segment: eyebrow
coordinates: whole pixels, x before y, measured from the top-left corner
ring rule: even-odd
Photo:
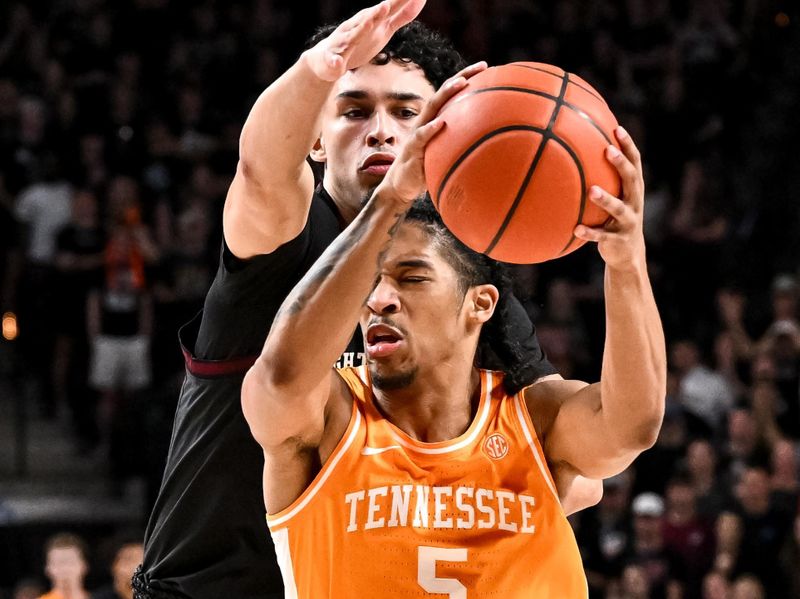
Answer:
[[[430,269],[433,267],[431,263],[423,259],[409,259],[397,263],[396,268],[425,268]]]
[[[417,94],[410,92],[391,92],[384,94],[384,98],[397,101],[424,101],[423,97]],[[355,99],[360,100],[367,99],[373,95],[363,90],[348,90],[337,94],[336,99]]]

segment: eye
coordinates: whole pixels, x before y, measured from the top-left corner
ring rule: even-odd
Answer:
[[[355,119],[362,118],[366,116],[366,111],[361,108],[352,108],[343,112],[341,115],[348,119]]]
[[[403,283],[420,283],[424,282],[428,280],[426,277],[418,276],[408,276],[403,278],[401,281]]]
[[[413,109],[409,108],[401,108],[397,110],[397,114],[399,118],[406,119],[410,119],[414,118],[418,116],[418,112]]]

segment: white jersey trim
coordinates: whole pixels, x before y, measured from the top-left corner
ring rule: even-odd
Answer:
[[[284,599],[298,599],[298,595],[289,544],[289,528],[285,528],[271,533],[275,549],[277,560],[281,571],[285,592]]]
[[[279,517],[273,519],[268,517],[268,524],[270,528],[281,525],[293,517],[311,501],[333,472],[338,463],[346,453],[359,431],[362,417],[359,409],[354,408],[355,416],[355,421],[349,435],[344,443],[325,465],[324,470],[321,477],[314,481],[308,489],[303,498],[298,504],[287,513]],[[353,403],[357,403],[355,399]]]
[[[537,464],[544,479],[556,500],[560,506],[560,500],[557,492],[551,480],[550,474],[544,463],[544,458],[541,454],[535,442],[523,410],[527,410],[521,397],[521,393],[514,396],[513,400],[517,416],[524,434]]]
[[[367,364],[363,364],[356,368],[356,372],[358,376],[365,386],[370,387],[370,379],[368,371],[368,367]]]

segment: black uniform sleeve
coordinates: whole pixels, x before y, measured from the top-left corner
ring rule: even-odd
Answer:
[[[268,331],[281,304],[302,276],[340,231],[336,216],[325,202],[318,197],[313,200],[307,222],[301,233],[269,254],[261,255],[244,260],[235,257],[223,240],[219,267],[205,301],[203,315],[193,354],[200,359],[224,360],[242,356],[257,355],[261,350]]]

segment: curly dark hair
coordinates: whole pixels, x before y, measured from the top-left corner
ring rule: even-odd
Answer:
[[[541,374],[539,366],[545,357],[535,338],[535,329],[528,315],[514,293],[512,280],[507,266],[467,247],[450,232],[428,196],[416,201],[405,216],[405,220],[419,223],[428,233],[438,248],[458,274],[461,294],[473,286],[488,283],[493,284],[499,290],[499,299],[493,316],[482,328],[476,355],[477,367],[504,371],[503,385],[508,394],[512,395],[534,382]]]
[[[447,38],[417,21],[413,21],[398,30],[379,54],[371,62],[382,66],[392,60],[404,63],[413,63],[421,68],[434,89],[439,89],[445,81],[467,65],[466,61]],[[337,25],[327,25],[319,28],[306,44],[306,48],[311,48],[334,31]]]

